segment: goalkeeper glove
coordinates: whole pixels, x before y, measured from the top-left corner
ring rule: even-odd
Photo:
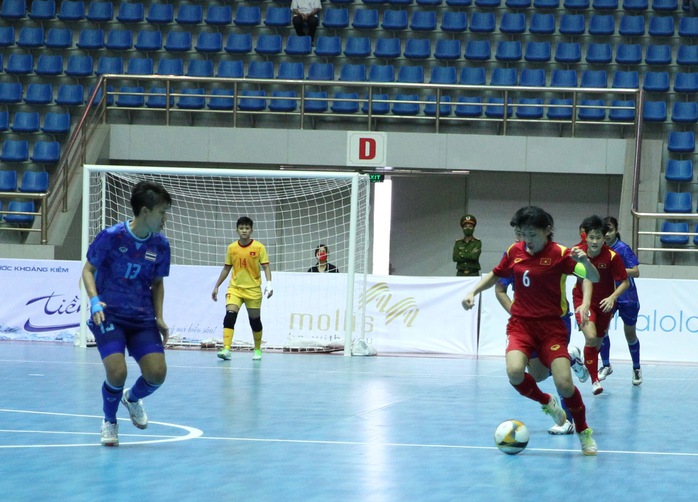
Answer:
[[[273,289],[271,281],[267,281],[264,292],[265,296],[268,298],[272,295],[273,291]]]
[[[93,296],[95,297],[90,298],[91,310],[91,315],[94,316],[97,312],[101,312],[103,311],[103,307],[100,300],[98,296]]]

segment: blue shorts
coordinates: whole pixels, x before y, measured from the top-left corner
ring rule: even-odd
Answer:
[[[124,350],[128,349],[129,355],[138,361],[144,356],[151,353],[164,353],[162,339],[155,321],[130,321],[111,316],[98,326],[90,319],[87,323],[90,330],[95,337],[95,341],[102,359],[116,353],[126,354]]]
[[[616,305],[616,309],[624,324],[628,326],[636,326],[640,308],[639,302],[618,302]]]

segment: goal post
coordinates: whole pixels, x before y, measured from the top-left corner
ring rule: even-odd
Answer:
[[[253,238],[265,244],[270,258],[272,272],[306,272],[315,263],[314,252],[318,245],[323,244],[329,247],[329,260],[346,276],[346,289],[343,304],[336,307],[344,309],[344,354],[351,355],[352,340],[364,339],[364,306],[361,300],[365,292],[368,269],[370,180],[367,175],[356,173],[310,171],[124,166],[85,165],[83,175],[82,240],[82,260],[84,264],[88,246],[101,230],[119,222],[131,219],[130,194],[133,185],[142,180],[156,181],[166,188],[174,200],[163,234],[170,240],[173,265],[195,265],[222,266],[227,246],[237,239],[236,222],[240,216],[249,216],[254,222]],[[82,287],[82,319],[79,336],[79,346],[85,346],[89,331],[86,327],[89,302]]]

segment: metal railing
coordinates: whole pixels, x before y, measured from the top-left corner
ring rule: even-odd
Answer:
[[[12,223],[6,226],[0,226],[0,231],[25,232],[39,232],[41,244],[48,244],[47,200],[50,192],[39,193],[35,192],[0,192],[0,198],[6,198],[16,200],[27,200],[38,201],[38,211],[29,212],[25,211],[16,211],[0,210],[0,220],[3,215],[23,216],[40,217],[40,224],[39,228],[33,228],[31,225],[33,221],[26,225]]]

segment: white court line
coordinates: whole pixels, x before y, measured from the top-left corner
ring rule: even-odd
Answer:
[[[182,429],[188,433],[183,436],[175,436],[151,434],[144,437],[155,438],[160,439],[133,441],[124,443],[120,441],[120,446],[163,443],[185,441],[201,437],[204,433],[199,429],[183,425],[154,421],[148,423],[178,429]],[[27,448],[47,448],[70,447],[101,446],[99,442],[92,443],[62,444],[31,444],[9,445],[0,445],[0,449]],[[26,410],[6,409],[0,409],[0,413],[17,413],[41,415],[69,417],[88,418],[103,419],[103,417],[94,415],[75,414]],[[30,430],[8,430],[0,430],[0,433],[48,434],[69,435],[97,435],[100,433],[87,432],[46,431]],[[119,437],[134,437],[143,438],[144,434],[120,434]],[[120,419],[125,422],[131,422],[127,419]]]

